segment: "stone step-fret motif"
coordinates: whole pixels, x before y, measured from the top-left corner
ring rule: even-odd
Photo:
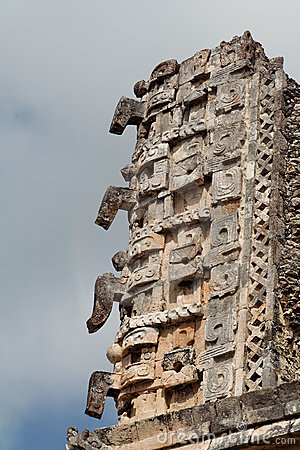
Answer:
[[[285,246],[282,198],[284,192],[283,163],[287,146],[284,136],[283,108],[286,79],[280,58],[268,59],[259,43],[254,41],[248,31],[241,36],[210,50],[203,50],[180,64],[175,60],[164,61],[154,69],[148,81],[140,81],[133,87],[137,100],[122,97],[116,108],[110,129],[111,133],[122,134],[127,125],[137,125],[137,140],[131,161],[120,171],[128,187],[109,186],[103,198],[95,223],[108,230],[119,209],[128,211],[129,243],[111,259],[119,277],[109,273],[99,276],[95,286],[94,310],[87,324],[90,334],[98,331],[108,318],[114,301],[119,303],[120,323],[114,342],[107,351],[107,357],[113,365],[113,372],[95,372],[91,377],[86,414],[101,418],[106,395],[114,398],[122,426],[165,414],[253,391],[276,386],[281,381],[281,367],[286,367],[287,353],[281,355],[275,342],[276,333],[285,325],[276,291],[281,248]]]

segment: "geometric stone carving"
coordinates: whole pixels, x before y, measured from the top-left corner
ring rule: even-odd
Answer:
[[[174,98],[176,93],[175,89],[169,89],[162,85],[162,86],[158,92],[156,92],[150,96],[149,96],[146,114],[147,118],[147,119],[151,116],[150,113],[155,108],[154,114],[156,114],[156,110],[160,105],[160,107],[169,102],[173,101]]]
[[[168,160],[164,159],[159,161],[154,162],[153,166],[153,170],[147,166],[145,166],[140,174],[139,179],[139,194],[143,196],[151,194],[154,190],[155,191],[168,188],[168,178],[169,164]]]
[[[197,103],[201,101],[203,101],[207,99],[207,91],[208,93],[207,87],[205,83],[204,83],[191,93],[184,97],[183,102],[185,107],[186,106],[190,105],[193,103]]]
[[[162,142],[166,142],[171,143],[185,139],[194,136],[199,133],[206,131],[206,125],[204,119],[198,119],[185,124],[180,127],[176,127],[164,132],[162,135]]]
[[[245,139],[245,127],[244,123],[239,123],[226,126],[218,127],[213,131],[212,155],[210,156],[217,157],[235,158],[240,155],[234,152],[237,150],[240,150],[242,141]]]
[[[211,139],[213,143],[210,147],[207,148],[207,155],[204,164],[204,174],[207,175],[217,171],[224,170],[231,164],[232,165],[240,157],[242,148],[245,138],[245,124],[231,124],[233,125],[224,126],[216,128],[212,133]]]
[[[143,117],[144,113],[144,105],[136,100],[125,97],[121,97],[121,98],[117,105],[111,124],[109,132],[114,134],[121,135],[128,124],[129,125],[138,125],[141,121]]]
[[[232,342],[227,342],[229,343],[222,344],[212,347],[205,351],[199,354],[199,355],[196,359],[195,364],[198,369],[201,370],[208,368],[216,364],[216,361],[214,361],[214,358],[232,353],[235,349],[235,344]]]
[[[203,165],[201,156],[199,152],[199,143],[196,142],[191,144],[187,147],[186,152],[181,158],[173,163],[172,168],[172,178],[170,186],[170,191],[176,191],[193,183],[197,181],[199,184],[203,184]]]
[[[146,165],[156,160],[168,157],[169,149],[169,145],[165,143],[159,143],[159,144],[152,146],[148,149],[147,148],[143,148],[143,150],[137,162],[137,168],[139,171]]]
[[[213,203],[220,201],[228,200],[240,197],[241,193],[241,170],[238,166],[224,171],[214,172],[212,180],[212,197]]]
[[[218,95],[217,112],[228,112],[233,109],[243,106],[244,103],[245,91],[244,81],[237,81],[239,82],[234,82],[223,84],[218,86],[218,90],[217,95]]]
[[[105,401],[107,396],[116,396],[120,387],[119,385],[120,379],[120,375],[107,372],[97,371],[91,374],[89,383],[87,400],[87,404],[85,412],[88,415],[100,419],[102,415],[104,408]]]
[[[116,278],[112,273],[106,273],[98,277],[95,283],[94,296],[94,302],[93,311],[91,316],[87,322],[88,332],[93,333],[99,330],[104,324],[108,318],[111,312],[113,304],[113,301],[120,301],[122,296],[125,292],[125,286],[120,279]]]
[[[201,302],[196,302],[194,303],[186,304],[186,305],[165,311],[157,312],[150,313],[146,315],[143,315],[124,320],[117,335],[116,339],[118,340],[122,339],[125,334],[131,329],[136,329],[137,327],[152,326],[162,326],[179,323],[196,317],[201,317],[203,314],[203,308]]]
[[[164,371],[162,374],[162,385],[166,388],[186,383],[197,381],[198,377],[196,367],[193,365],[195,353],[193,347],[187,347],[185,348],[171,351],[164,354],[162,365]]]
[[[123,209],[128,211],[135,203],[135,192],[129,188],[110,186],[107,189],[102,201],[95,223],[100,226],[107,230],[112,223],[119,209]]]
[[[147,252],[147,253],[153,251],[162,250],[164,247],[164,236],[154,233],[147,236],[143,236],[139,239],[130,242],[127,248],[127,252],[129,257],[129,259],[140,256]]]
[[[198,209],[187,211],[167,218],[163,220],[153,220],[152,224],[148,227],[142,229],[138,229],[138,231],[133,230],[131,236],[132,240],[139,239],[140,237],[148,235],[152,231],[156,233],[159,233],[166,230],[170,230],[176,227],[180,226],[184,224],[191,224],[197,222],[207,222],[210,218],[210,208],[207,206],[203,206]]]
[[[237,260],[239,254],[240,246],[239,241],[235,241],[227,244],[216,247],[209,251],[203,258],[203,267],[211,269],[212,267],[232,261]]]
[[[179,365],[180,367],[190,364],[193,364],[195,355],[195,350],[191,347],[186,347],[182,349],[177,349],[170,352],[164,353],[163,361],[162,364],[163,368],[165,371],[172,370],[177,370]]]
[[[159,280],[160,276],[160,265],[151,265],[143,267],[137,269],[133,271],[128,280],[128,289],[129,291],[136,287],[137,286]]]
[[[232,388],[233,380],[233,372],[231,364],[220,364],[210,368],[204,371],[203,384],[203,388],[204,400],[208,400],[212,398],[218,397],[226,393],[229,393]]]
[[[238,225],[237,214],[236,213],[232,214],[229,214],[222,217],[223,218],[213,220],[211,224],[211,243],[212,247],[217,247],[221,245],[228,244],[229,242],[236,241],[238,237]]]
[[[187,384],[192,383],[198,381],[198,375],[196,367],[192,365],[184,365],[180,369],[164,371],[162,374],[161,381],[162,385],[165,389],[183,384]]]
[[[192,243],[184,246],[173,249],[170,253],[169,280],[171,281],[180,280],[192,276],[198,272],[202,273],[202,268],[201,257],[194,254],[198,251],[197,245]]]
[[[205,340],[211,344],[218,345],[232,341],[233,341],[234,337],[234,330],[236,326],[236,318],[231,314],[215,314],[217,315],[207,317],[206,321],[205,336]]]
[[[123,340],[123,352],[128,350],[135,346],[139,345],[152,344],[156,344],[158,339],[158,330],[155,329],[150,327],[141,327],[143,328],[138,328],[131,332],[126,335]]]
[[[123,372],[121,378],[121,387],[123,388],[131,384],[138,382],[150,381],[155,379],[155,370],[154,362],[148,364],[142,363],[134,363],[126,368]]]
[[[194,56],[186,60],[180,65],[179,74],[179,84],[183,84],[196,78],[203,73],[211,51],[209,49],[205,49],[196,53]]]
[[[238,286],[239,282],[239,262],[231,262],[223,265],[220,265],[212,268],[211,273],[211,278],[210,285],[211,287],[210,298],[213,297],[218,296],[220,297],[226,294],[235,292]]]

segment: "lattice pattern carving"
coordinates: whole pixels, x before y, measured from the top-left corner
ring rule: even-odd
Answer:
[[[248,322],[248,337],[246,343],[247,349],[245,386],[247,391],[254,390],[262,388],[262,377],[264,360],[263,357],[263,345],[265,328],[266,312],[266,293],[268,269],[269,243],[270,238],[269,223],[269,209],[271,189],[271,174],[273,143],[274,126],[273,115],[273,108],[274,100],[273,96],[275,81],[270,78],[263,78],[261,83],[260,94],[260,102],[261,108],[259,122],[259,131],[256,161],[256,173],[254,191],[254,208],[253,221],[252,252],[250,266],[249,305],[250,318]]]

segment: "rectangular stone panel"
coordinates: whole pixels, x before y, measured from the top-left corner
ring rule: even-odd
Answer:
[[[241,177],[242,175],[241,168],[237,167],[233,167],[225,171],[221,171],[213,173],[212,182],[212,199],[213,203],[217,203],[221,201],[225,201],[238,198],[241,196]]]

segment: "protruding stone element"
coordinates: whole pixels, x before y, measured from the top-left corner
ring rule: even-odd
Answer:
[[[163,250],[164,246],[164,236],[154,233],[147,235],[140,233],[141,235],[139,239],[137,239],[129,244],[127,249],[129,260],[136,257],[140,257],[147,253],[159,251],[159,250]]]
[[[128,289],[129,291],[133,289],[137,286],[138,286],[156,281],[158,281],[160,277],[160,265],[156,264],[156,265],[152,264],[154,265],[149,265],[134,270],[130,276],[128,280]]]
[[[91,375],[89,383],[87,402],[85,413],[90,416],[100,419],[102,415],[104,408],[105,401],[107,396],[116,396],[119,389],[119,385],[120,377],[119,375],[107,372],[96,371]]]
[[[127,125],[139,125],[143,118],[144,114],[144,104],[132,99],[122,96],[116,108],[111,124],[110,129],[110,133],[120,135],[123,133]]]
[[[109,361],[113,364],[115,364],[121,361],[122,355],[122,347],[118,344],[114,344],[108,348],[106,355]]]
[[[139,316],[128,319],[124,321],[117,336],[117,339],[121,339],[130,329],[134,329],[138,327],[151,326],[162,327],[168,325],[175,324],[194,318],[203,316],[203,307],[200,301],[194,303],[190,303],[186,305],[165,311],[160,311]]]
[[[133,347],[140,345],[152,344],[153,345],[157,344],[159,331],[154,328],[150,327],[140,327],[142,328],[138,328],[131,332],[126,335],[123,340],[123,351],[127,351]]]
[[[134,164],[130,163],[131,164],[128,164],[124,167],[121,169],[121,173],[125,181],[129,182],[131,179],[135,174],[135,172],[136,168]]]
[[[125,252],[123,251],[118,251],[112,258],[112,263],[116,271],[122,271],[125,266],[127,262],[127,257]]]
[[[135,94],[137,98],[142,98],[147,92],[148,86],[146,81],[144,80],[143,80],[136,82],[136,84],[134,85],[134,89],[133,89]]]
[[[178,70],[179,68],[178,62],[174,59],[172,59],[161,63],[156,66],[152,72],[150,78],[150,83],[157,81],[168,76],[174,75]]]
[[[128,210],[134,205],[136,200],[134,191],[128,188],[122,187],[109,186],[103,198],[95,223],[100,226],[107,230],[111,225],[119,209]]]
[[[125,291],[125,286],[120,279],[116,278],[112,273],[106,273],[103,275],[98,277],[95,284],[94,297],[94,304],[92,316],[88,319],[87,324],[88,329],[89,333],[93,333],[99,330],[104,324],[108,318],[111,312],[114,300],[119,302],[121,298]]]
[[[211,279],[210,284],[212,289],[209,297],[219,296],[220,297],[228,293],[234,293],[238,287],[239,279],[239,262],[232,262],[214,267],[211,271]]]

